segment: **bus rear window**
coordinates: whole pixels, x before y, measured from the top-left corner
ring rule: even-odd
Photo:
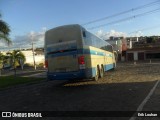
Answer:
[[[47,51],[49,52],[53,52],[51,53],[56,52],[60,52],[65,51],[65,52],[70,50],[74,50],[77,49],[77,41],[75,40],[71,40],[73,41],[68,41],[56,43],[47,45],[46,48],[47,46]]]
[[[68,26],[66,27],[62,27],[56,28],[51,30],[46,33],[46,38],[45,36],[46,43],[47,45],[52,44],[57,44],[61,43],[68,42],[75,40],[77,40],[81,39],[81,34],[80,29],[76,26]]]
[[[84,30],[83,33],[83,37],[86,37],[86,34]]]

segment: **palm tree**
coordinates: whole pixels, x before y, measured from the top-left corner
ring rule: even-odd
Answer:
[[[24,65],[24,62],[26,59],[23,53],[19,50],[15,50],[12,52],[8,52],[7,55],[11,62],[11,64],[14,69],[15,77],[16,75],[16,69],[18,65],[21,65],[21,69],[22,67],[22,62],[21,62],[22,60]]]
[[[0,52],[0,74],[1,76],[3,65],[4,55]]]
[[[21,67],[22,71],[23,69],[24,64],[26,60],[26,59],[25,55],[20,51],[19,52],[19,58],[18,62]]]
[[[1,20],[1,13],[0,16],[0,40],[2,40],[8,43],[8,46],[11,42],[11,41],[9,37],[8,37],[11,30],[10,29],[8,25],[5,21]]]
[[[0,52],[0,76],[2,72],[2,68],[3,69],[5,64],[8,64],[8,56],[7,56]]]
[[[9,37],[8,37],[11,30],[10,29],[8,25],[5,21],[1,20],[2,15],[0,13],[0,42],[2,40],[6,43],[8,43],[8,45],[11,44],[11,41]],[[4,59],[6,58],[1,52],[0,57],[0,71],[1,73],[4,63],[5,60]]]

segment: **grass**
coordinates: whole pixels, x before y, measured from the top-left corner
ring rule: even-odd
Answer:
[[[5,88],[17,85],[22,84],[29,83],[33,83],[38,82],[44,80],[44,78],[36,78],[26,77],[22,77],[8,76],[0,76],[0,89],[3,88]]]

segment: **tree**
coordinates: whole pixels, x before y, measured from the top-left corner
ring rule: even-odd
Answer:
[[[147,37],[146,41],[148,42],[146,43],[152,43],[152,38],[151,37]]]
[[[7,45],[11,44],[11,41],[9,37],[8,38],[10,31],[11,31],[9,26],[5,21],[1,20],[1,13],[0,16],[0,40],[2,40],[6,42],[7,43],[9,44]]]
[[[0,76],[2,71],[3,65],[4,55],[1,53],[0,54]]]
[[[7,56],[2,53],[0,53],[0,67],[1,65],[3,69],[5,64],[9,64],[8,60],[8,56]]]
[[[158,39],[158,37],[156,36],[151,36],[152,40],[152,43],[156,43]]]
[[[1,19],[2,15],[0,13],[0,42],[2,40],[9,45],[10,43],[11,45],[11,39],[10,41],[9,35],[10,31],[11,31],[9,26],[6,22]],[[6,56],[1,53],[0,54],[0,73],[4,65],[4,63],[6,60]]]
[[[14,69],[15,77],[16,75],[16,69],[19,64],[21,67],[22,68],[23,68],[22,65],[22,62],[19,61],[23,61],[23,65],[24,63],[24,62],[26,59],[23,53],[19,50],[15,50],[12,52],[8,52],[7,55],[11,62],[11,64]]]
[[[25,64],[26,58],[25,56],[20,50],[19,55],[20,56],[18,62],[21,67],[22,71],[23,70],[24,62]]]
[[[8,61],[8,56],[7,56],[0,52],[0,76],[2,72],[2,68],[3,69],[5,64],[9,64]]]

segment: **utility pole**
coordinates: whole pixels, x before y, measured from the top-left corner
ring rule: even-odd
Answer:
[[[36,68],[35,57],[34,48],[33,37],[33,33],[31,36],[32,42],[32,48],[33,58],[34,68],[36,71]]]

